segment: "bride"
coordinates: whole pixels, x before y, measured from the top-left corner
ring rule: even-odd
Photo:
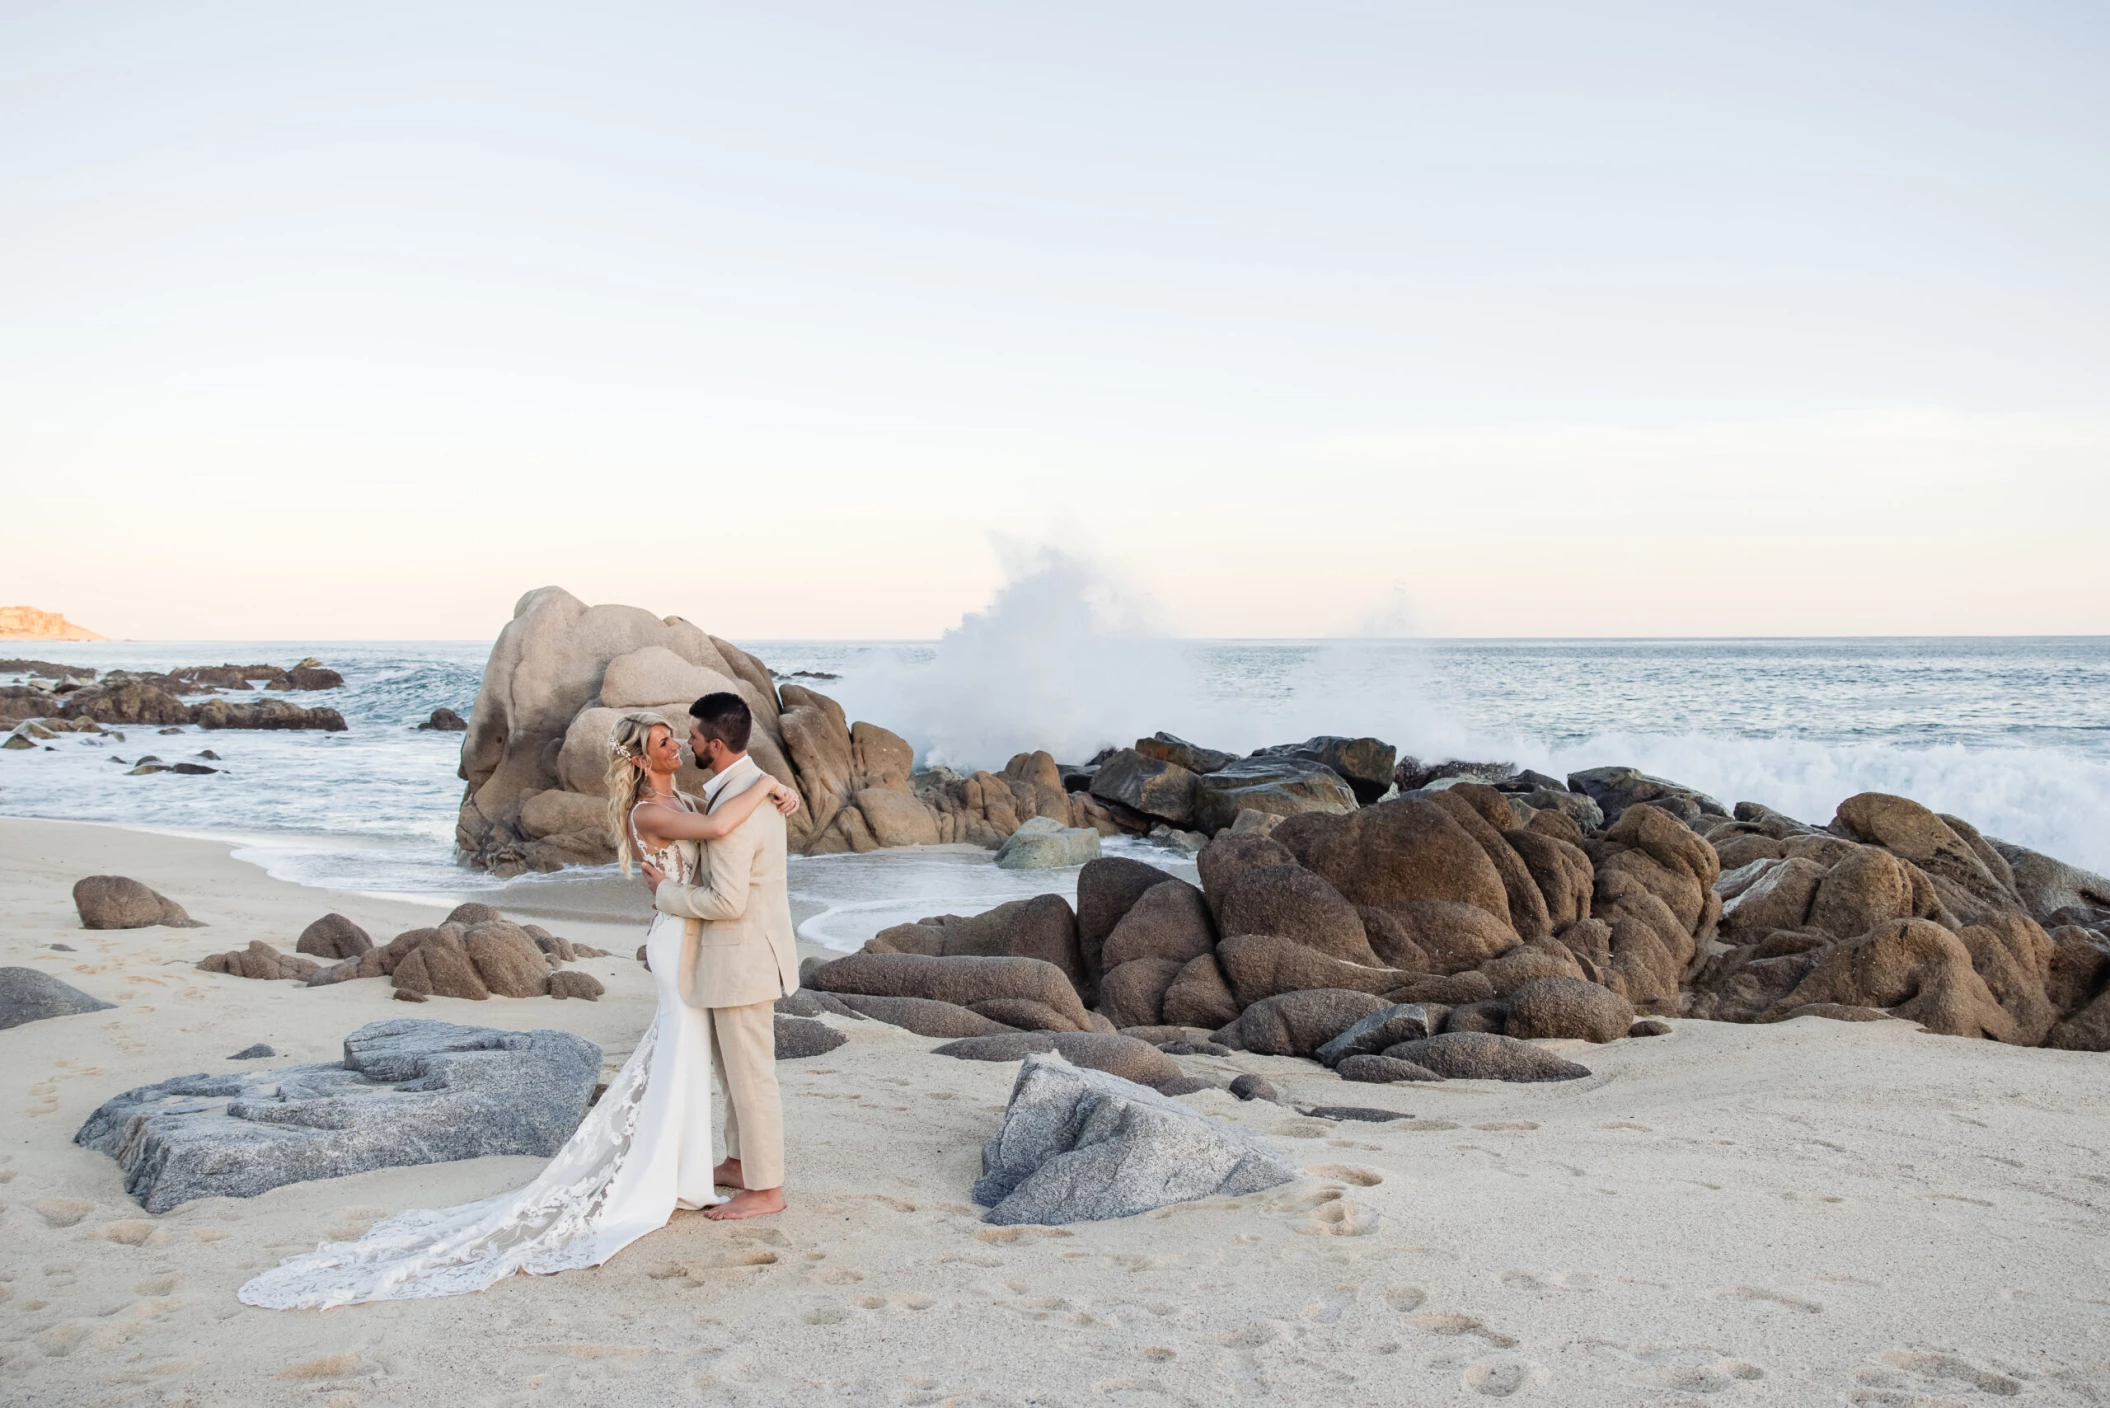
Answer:
[[[356,1241],[324,1244],[250,1280],[238,1293],[243,1303],[266,1308],[322,1308],[353,1303],[476,1292],[515,1272],[546,1273],[598,1265],[641,1236],[664,1225],[675,1210],[715,1205],[710,1051],[704,1012],[685,1003],[678,988],[684,921],[656,914],[647,937],[646,954],[658,997],[654,1021],[599,1101],[540,1175],[525,1188],[454,1208],[408,1211],[383,1220]],[[753,786],[709,814],[673,784],[683,756],[671,725],[654,713],[631,713],[615,724],[608,775],[609,819],[625,876],[640,853],[670,878],[692,885],[707,857],[700,845],[731,833],[766,799],[788,816],[799,805],[796,793],[776,782]]]

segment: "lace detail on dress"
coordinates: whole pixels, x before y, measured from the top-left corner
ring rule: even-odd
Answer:
[[[242,1302],[267,1309],[323,1308],[364,1301],[445,1296],[481,1290],[516,1272],[547,1273],[593,1265],[600,1259],[596,1230],[615,1177],[633,1141],[659,1027],[657,1018],[600,1100],[542,1174],[524,1188],[474,1203],[438,1210],[412,1210],[383,1220],[356,1241],[324,1244],[250,1280],[238,1293]]]

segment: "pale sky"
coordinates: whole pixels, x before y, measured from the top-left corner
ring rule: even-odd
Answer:
[[[1204,636],[2110,632],[2110,10],[2090,4],[1505,5],[1142,3],[1051,5],[8,4],[0,77],[0,601],[55,609],[113,636],[206,638],[488,637],[535,585],[682,614],[727,637],[931,637],[989,599],[1008,552],[1045,544],[1093,559],[1165,630]]]

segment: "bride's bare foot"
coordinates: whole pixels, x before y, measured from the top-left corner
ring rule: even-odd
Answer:
[[[724,1203],[705,1210],[704,1216],[713,1220],[735,1220],[783,1212],[786,1206],[781,1188],[762,1190],[742,1190]]]
[[[729,1157],[720,1163],[714,1171],[714,1183],[719,1186],[730,1187],[736,1189],[745,1189],[746,1185],[743,1180],[741,1160]]]

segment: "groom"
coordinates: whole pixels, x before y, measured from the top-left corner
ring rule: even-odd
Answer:
[[[795,942],[787,895],[785,819],[774,807],[762,805],[733,833],[710,844],[699,886],[680,885],[647,868],[658,911],[687,920],[679,988],[690,1005],[705,1009],[713,1064],[728,1094],[725,1122],[726,1159],[716,1169],[714,1182],[739,1190],[726,1202],[706,1210],[705,1216],[723,1221],[783,1211],[784,1154],[780,1095],[775,1072],[774,1003],[798,986]],[[707,812],[764,780],[765,774],[746,754],[753,724],[750,708],[738,694],[720,692],[701,697],[691,707],[690,739],[696,764],[712,773],[702,792]]]

